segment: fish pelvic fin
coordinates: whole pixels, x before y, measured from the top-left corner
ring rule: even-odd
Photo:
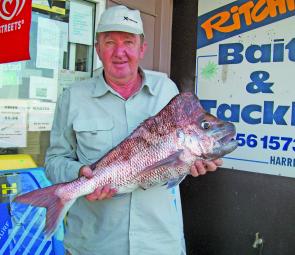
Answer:
[[[17,202],[31,205],[39,207],[44,207],[47,209],[46,214],[46,222],[44,230],[45,237],[48,239],[52,236],[62,221],[66,214],[69,209],[75,201],[76,199],[66,201],[57,195],[56,190],[65,185],[66,184],[57,184],[52,186],[35,190],[18,196],[14,200],[14,202]]]
[[[178,185],[184,180],[187,175],[186,173],[185,175],[183,175],[178,178],[172,179],[167,182],[167,189],[173,188],[174,187]]]

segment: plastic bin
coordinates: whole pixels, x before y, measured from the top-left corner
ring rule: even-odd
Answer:
[[[64,255],[65,251],[63,245],[64,229],[62,224],[57,231],[49,240],[45,239],[43,228],[45,224],[46,212],[46,208],[34,207],[29,205],[13,202],[13,198],[18,194],[28,192],[35,189],[45,187],[50,185],[50,183],[46,177],[43,168],[30,168],[26,169],[2,170],[0,172],[0,255],[28,255]]]

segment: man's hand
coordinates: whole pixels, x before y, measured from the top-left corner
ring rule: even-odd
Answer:
[[[211,172],[216,171],[217,168],[223,164],[223,161],[220,159],[214,159],[216,160],[209,161],[197,160],[192,167],[191,166],[190,172],[192,176],[197,177],[197,176],[206,174],[207,172]]]
[[[115,189],[113,189],[109,186],[111,185],[105,185],[104,187],[95,189],[94,192],[91,193],[85,196],[85,198],[89,201],[90,201],[102,200],[110,198],[118,191]],[[88,179],[91,179],[93,176],[93,172],[89,166],[84,166],[80,168],[79,173],[79,177],[84,176]]]

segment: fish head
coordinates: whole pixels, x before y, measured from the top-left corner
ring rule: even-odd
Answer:
[[[214,159],[219,158],[235,150],[238,146],[238,142],[234,138],[236,134],[236,130],[235,126],[231,122],[223,121],[208,113],[204,112],[200,117],[201,117],[195,124],[195,132],[193,135],[198,144],[201,151],[201,158],[208,159]]]
[[[178,118],[178,128],[176,135],[184,147],[186,149],[190,151],[190,153],[200,158],[209,160],[219,158],[231,152],[237,148],[238,144],[234,138],[236,134],[236,129],[233,123],[221,120],[209,113],[205,111],[203,107],[202,107],[198,98],[190,93],[182,93],[189,95],[184,95],[184,99],[180,103],[176,109]]]

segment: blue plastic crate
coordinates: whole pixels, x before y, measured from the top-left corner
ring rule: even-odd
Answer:
[[[10,170],[0,171],[0,255],[65,255],[65,250],[63,246],[64,230],[63,225],[59,226],[57,232],[49,240],[45,239],[43,231],[46,217],[46,208],[35,207],[19,203],[13,202],[13,198],[18,194],[25,193],[40,188],[50,186],[51,184],[46,177],[43,168],[31,168],[29,169]]]

